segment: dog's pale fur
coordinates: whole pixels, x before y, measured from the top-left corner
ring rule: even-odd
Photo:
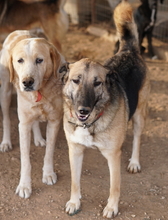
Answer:
[[[2,141],[0,145],[0,151],[4,152],[9,150],[12,149],[10,130],[11,129],[10,125],[9,108],[11,100],[13,87],[11,83],[10,82],[9,63],[9,59],[10,55],[9,56],[10,50],[14,47],[16,43],[23,39],[28,38],[35,37],[35,36],[32,32],[26,31],[15,31],[10,34],[6,39],[3,44],[2,49],[0,52],[0,69],[1,89],[1,100],[0,98],[2,112],[3,116],[3,136]]]
[[[59,77],[58,70],[64,61],[64,59],[55,47],[46,40],[42,38],[32,38],[28,31],[15,31],[9,35],[4,43],[1,56],[1,68],[4,68],[3,75],[4,73],[4,81],[8,77],[9,82],[9,71],[10,73],[10,79],[17,91],[18,112],[19,122],[20,149],[21,151],[21,176],[19,184],[16,190],[16,192],[20,197],[27,198],[31,195],[32,190],[31,185],[31,166],[29,157],[31,136],[31,128],[33,131],[35,145],[44,146],[46,141],[43,139],[38,125],[39,121],[47,121],[46,142],[46,152],[44,160],[43,173],[42,181],[47,184],[50,185],[55,183],[57,179],[53,169],[53,156],[57,133],[58,133],[60,123],[62,116],[62,93],[61,82]],[[9,143],[9,133],[7,138],[6,143],[1,144],[1,150],[4,151],[11,147],[11,143]],[[7,129],[10,127],[9,120],[7,120],[8,124],[3,127]]]
[[[18,42],[23,39],[33,37],[28,31],[16,31],[12,33],[6,38],[6,39],[3,44],[2,49],[0,52],[0,69],[1,89],[1,97],[0,102],[1,100],[1,106],[3,117],[3,136],[2,141],[0,145],[0,151],[4,152],[9,150],[12,149],[11,137],[10,132],[10,125],[9,108],[11,100],[12,93],[12,89],[13,89],[12,85],[10,82],[9,64],[9,60],[10,54],[9,56],[10,51],[15,45]]]
[[[74,63],[63,66],[60,70],[63,74],[63,80],[65,84],[63,89],[64,101],[64,128],[69,148],[69,153],[71,172],[71,196],[66,205],[66,212],[71,215],[77,213],[80,207],[80,200],[81,196],[80,187],[80,179],[85,146],[88,147],[98,148],[101,152],[103,156],[107,159],[110,172],[110,193],[107,205],[104,209],[103,216],[109,218],[117,215],[118,211],[118,205],[120,193],[120,166],[121,148],[126,134],[128,120],[132,117],[134,126],[133,152],[128,167],[128,171],[134,173],[139,172],[141,168],[139,161],[140,138],[144,125],[145,120],[147,99],[149,92],[149,84],[146,67],[139,53],[138,40],[136,26],[133,19],[132,10],[130,6],[127,2],[122,2],[115,10],[114,15],[115,21],[120,39],[120,50],[115,56],[107,61],[104,66],[87,58]]]

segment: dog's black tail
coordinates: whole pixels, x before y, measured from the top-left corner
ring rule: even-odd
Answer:
[[[131,5],[125,0],[124,0],[115,8],[114,13],[114,19],[117,31],[117,34],[119,38],[120,43],[120,47],[119,50],[132,49],[130,50],[134,49],[139,50],[138,41],[138,34],[136,25],[134,21],[133,12]]]

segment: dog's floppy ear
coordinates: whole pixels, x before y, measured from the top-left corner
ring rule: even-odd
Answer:
[[[10,82],[13,82],[14,78],[14,74],[13,61],[12,56],[10,56],[9,61],[9,66],[10,78]]]
[[[118,74],[114,71],[109,70],[109,71],[106,75],[106,84],[109,86],[111,86],[115,83],[113,82],[119,81],[118,76]]]
[[[117,86],[124,88],[125,88],[125,84],[124,82],[118,73],[114,70],[109,70],[109,71],[106,76],[106,84],[109,91],[111,91],[111,88]]]
[[[54,46],[50,45],[50,55],[53,65],[53,71],[55,76],[57,76],[58,68],[59,67],[60,59],[61,59],[59,54],[57,50]]]
[[[69,63],[67,62],[65,63],[64,63],[60,66],[59,71],[59,73],[63,74],[62,75],[61,79],[62,79],[63,84],[65,84],[67,82],[69,73]]]

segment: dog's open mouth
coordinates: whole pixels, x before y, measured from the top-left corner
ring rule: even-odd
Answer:
[[[83,122],[87,120],[89,118],[90,114],[85,115],[76,113],[76,115],[79,121]]]

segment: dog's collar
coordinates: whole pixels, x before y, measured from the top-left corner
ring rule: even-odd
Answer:
[[[38,95],[37,96],[36,102],[39,102],[42,98],[42,94],[38,91],[37,90]]]
[[[85,123],[81,124],[77,124],[73,122],[69,121],[67,121],[71,124],[75,125],[75,127],[83,127],[84,129],[87,128],[91,127],[99,118],[103,115],[104,111],[100,112],[99,114],[94,121],[89,124]],[[73,117],[72,114],[71,112],[71,117]]]

